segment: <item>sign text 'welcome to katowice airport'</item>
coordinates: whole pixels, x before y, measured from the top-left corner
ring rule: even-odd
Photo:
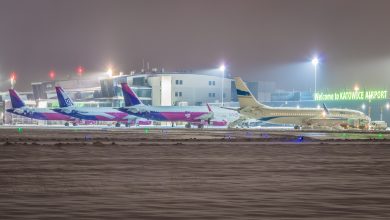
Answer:
[[[314,98],[315,101],[339,101],[352,100],[350,101],[357,100],[380,100],[387,99],[388,94],[388,90],[366,90],[362,91],[346,91],[330,93],[315,93]]]

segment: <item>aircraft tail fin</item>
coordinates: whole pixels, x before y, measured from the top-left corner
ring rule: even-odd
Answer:
[[[59,105],[61,108],[74,106],[74,104],[71,98],[66,93],[62,88],[63,87],[56,86],[56,91],[59,104]]]
[[[325,104],[324,102],[323,104],[323,108],[326,114],[329,115],[329,111],[326,105]]]
[[[125,105],[126,107],[138,105],[143,104],[142,102],[132,89],[129,87],[127,83],[121,83],[123,95],[124,97]]]
[[[250,91],[245,82],[239,77],[235,77],[235,81],[237,93],[238,98],[239,102],[241,108],[250,107],[256,107],[267,108],[269,107],[257,101],[256,99]]]
[[[207,103],[206,105],[208,109],[209,112],[213,112],[209,104]]]
[[[13,89],[9,89],[9,93],[11,101],[12,108],[21,108],[25,106],[25,105],[24,101],[20,98],[19,94]]]

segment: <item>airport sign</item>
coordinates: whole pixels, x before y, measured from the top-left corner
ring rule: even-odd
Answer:
[[[388,98],[388,91],[386,90],[364,90],[362,91],[345,91],[329,93],[322,93],[324,92],[316,93],[314,95],[314,100],[317,101],[346,101],[367,100],[383,100]]]

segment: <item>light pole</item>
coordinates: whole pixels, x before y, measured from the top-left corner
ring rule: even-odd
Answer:
[[[318,93],[317,92],[317,66],[319,63],[319,62],[318,58],[313,58],[311,62],[314,67],[314,75],[315,79],[314,94]]]
[[[381,109],[380,114],[380,121],[383,121],[383,107],[386,107],[387,112],[390,108],[390,104],[388,102],[385,106],[381,106],[380,111]]]
[[[380,121],[384,120],[383,119],[383,106],[381,106],[380,109]]]
[[[106,72],[109,78],[111,78],[113,74],[113,72],[112,68],[108,68],[107,72]]]
[[[223,107],[224,103],[224,80],[225,72],[226,68],[224,64],[222,64],[219,68],[219,69],[222,73],[222,77],[221,84],[222,82],[221,89],[222,87],[221,92],[221,104]]]

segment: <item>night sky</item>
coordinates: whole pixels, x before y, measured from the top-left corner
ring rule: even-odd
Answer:
[[[74,74],[78,65],[83,65],[88,73],[105,71],[110,64],[125,73],[142,68],[142,60],[149,61],[151,67],[163,68],[167,70],[198,69],[213,69],[223,62],[227,64],[230,73],[235,76],[241,76],[246,80],[260,80],[275,81],[280,89],[308,89],[314,87],[313,68],[310,63],[310,59],[317,54],[321,61],[318,74],[318,89],[348,87],[352,87],[355,83],[372,88],[390,87],[388,83],[390,79],[390,0],[384,0],[176,0],[61,0],[0,0],[0,81],[0,90],[5,91],[10,84],[5,81],[13,70],[18,74],[17,89],[22,91],[31,90],[30,81],[49,80],[48,73],[53,68],[57,73],[57,78],[64,78],[69,74]]]

